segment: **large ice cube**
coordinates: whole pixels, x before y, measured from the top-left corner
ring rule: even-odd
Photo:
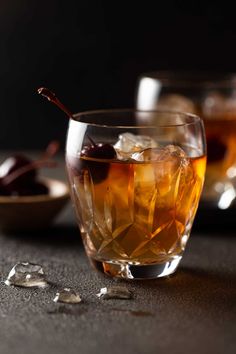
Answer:
[[[132,157],[133,159],[142,163],[149,162],[152,164],[142,165],[139,169],[137,165],[136,172],[136,179],[140,178],[140,180],[143,179],[141,172],[146,170],[147,168],[151,168],[153,171],[153,176],[158,193],[159,196],[167,196],[167,194],[170,194],[168,198],[165,202],[169,204],[173,204],[172,202],[176,197],[177,192],[180,181],[182,177],[181,176],[185,174],[187,169],[189,165],[189,160],[186,154],[179,146],[172,145],[168,145],[162,148],[154,148],[146,149],[138,153],[133,154]],[[176,192],[174,190],[177,188]]]
[[[118,158],[121,160],[126,160],[130,158],[133,153],[138,152],[144,149],[157,147],[157,144],[151,137],[143,135],[135,135],[127,132],[119,135],[119,139],[114,146],[115,149],[117,153]]]
[[[139,152],[133,153],[131,156],[134,160],[142,162],[155,161],[172,161],[178,159],[179,162],[183,164],[187,164],[188,160],[186,155],[183,149],[182,150],[179,146],[173,145],[166,145],[168,146],[157,148],[148,148],[143,150]]]

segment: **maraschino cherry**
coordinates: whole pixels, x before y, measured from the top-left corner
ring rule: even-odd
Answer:
[[[81,152],[81,156],[83,156],[92,158],[105,159],[114,159],[116,156],[116,152],[113,146],[109,144],[104,144],[100,143],[96,144],[89,136],[87,136],[91,143],[91,145],[90,146],[86,145]]]
[[[25,156],[21,154],[12,155],[4,160],[0,166],[0,195],[11,196],[26,195],[31,195],[48,194],[48,188],[42,183],[37,180],[37,170],[42,167],[55,167],[55,162],[51,160],[51,159],[57,151],[59,147],[58,142],[54,141],[48,145],[46,150],[39,160],[34,161]]]
[[[92,144],[88,146],[85,146],[81,152],[81,156],[93,158],[104,159],[113,159],[117,157],[116,152],[113,146],[109,144],[97,143],[99,144],[95,143],[87,134],[87,136],[91,143]],[[54,93],[47,88],[42,87],[37,90],[39,94],[40,94],[45,97],[51,102],[53,103],[64,112],[65,112],[70,119],[74,119],[73,115],[69,109],[56,97],[55,93]]]

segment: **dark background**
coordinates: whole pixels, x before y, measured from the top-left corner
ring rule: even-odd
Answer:
[[[114,107],[133,107],[135,86],[138,75],[144,71],[165,69],[178,70],[236,71],[236,31],[234,11],[227,2],[175,1],[113,1],[71,0],[67,1],[51,0],[44,1],[34,0],[0,0],[0,88],[1,112],[0,149],[42,148],[52,139],[60,139],[63,145],[66,133],[67,121],[63,114],[36,94],[36,89],[43,85],[52,88],[73,112],[91,109]]]

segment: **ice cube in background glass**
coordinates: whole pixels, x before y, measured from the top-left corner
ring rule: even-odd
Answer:
[[[151,137],[143,135],[135,135],[127,132],[119,135],[119,139],[114,146],[115,149],[117,153],[118,159],[122,160],[126,160],[130,158],[133,153],[136,152],[140,151],[144,149],[157,147],[157,144]]]
[[[130,299],[132,298],[132,294],[129,290],[129,289],[123,286],[110,286],[112,287],[107,287],[101,288],[99,293],[96,295],[101,299],[106,299],[104,300],[111,299]]]
[[[55,298],[52,300],[55,302],[67,303],[72,304],[76,304],[81,302],[82,300],[78,292],[77,292],[71,288],[65,288],[58,292],[57,291]]]
[[[226,100],[225,104],[225,108],[227,112],[234,113],[235,115],[236,109],[236,95],[234,94],[233,96],[227,99]]]
[[[168,94],[170,95],[165,95],[159,98],[157,107],[173,110],[181,112],[196,113],[196,108],[194,102],[188,98],[182,95],[176,94]]]
[[[235,113],[236,111],[236,99],[235,92],[229,97],[227,97],[217,92],[211,92],[211,93],[207,95],[203,101],[202,106],[203,115],[209,118],[215,119],[215,114]]]
[[[46,280],[44,271],[41,265],[39,265],[32,263],[27,262],[23,262],[21,263],[17,263],[11,270],[5,282],[5,284],[9,286],[12,285],[23,287],[44,287],[48,284]]]
[[[212,117],[214,120],[215,116],[211,114],[215,113],[224,112],[226,107],[226,99],[223,95],[218,93],[219,92],[210,92],[205,98],[202,103],[202,111],[204,116],[207,117]]]

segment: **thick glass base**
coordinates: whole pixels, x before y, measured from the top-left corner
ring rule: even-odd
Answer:
[[[139,263],[138,265],[123,263],[114,263],[95,260],[90,258],[92,265],[99,271],[103,273],[112,277],[116,277],[126,279],[134,279],[132,280],[141,279],[153,279],[167,276],[175,272],[182,257],[183,256],[175,256],[174,258],[166,262],[161,263],[141,265]]]

